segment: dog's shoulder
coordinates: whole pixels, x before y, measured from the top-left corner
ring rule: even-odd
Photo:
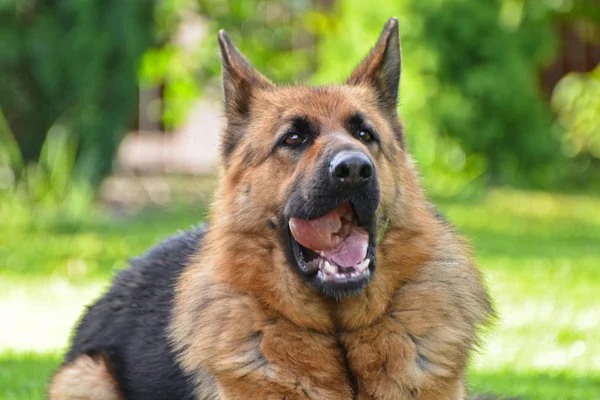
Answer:
[[[73,338],[73,345],[65,360],[69,361],[78,354],[92,352],[98,347],[121,347],[123,340],[121,333],[129,331],[135,320],[144,319],[151,319],[157,323],[164,324],[168,319],[176,281],[188,262],[189,257],[200,249],[202,240],[207,227],[201,226],[165,239],[140,256],[132,259],[128,268],[118,272],[107,291],[96,301],[88,307],[87,311],[79,323]]]
[[[179,275],[188,263],[189,258],[200,250],[203,238],[207,229],[206,225],[202,225],[166,238],[141,255],[131,259],[129,267],[118,272],[114,278],[108,290],[95,304],[90,307],[90,311],[96,308],[111,314],[125,312],[130,309],[140,307],[146,308],[151,307],[157,302],[170,301],[173,295],[173,287]],[[134,302],[135,298],[144,301]]]
[[[207,230],[207,225],[200,225],[190,230],[168,237],[152,247],[145,253],[130,260],[130,267],[119,272],[112,283],[111,291],[128,291],[143,286],[147,288],[155,286],[162,291],[165,284],[169,285],[188,264],[189,258],[200,250],[203,238]]]
[[[122,390],[133,398],[146,398],[151,395],[155,398],[169,398],[170,394],[177,394],[176,398],[186,398],[192,391],[187,378],[178,368],[166,335],[166,329],[169,322],[175,290],[175,285],[181,273],[189,263],[190,257],[200,251],[207,226],[200,226],[168,238],[155,245],[145,253],[131,260],[128,268],[117,273],[108,291],[90,306],[78,325],[74,335],[71,348],[65,358],[65,365],[83,354],[91,355],[102,354],[111,362],[111,369]],[[126,368],[129,363],[137,364],[139,368]],[[156,379],[157,374],[165,379]]]

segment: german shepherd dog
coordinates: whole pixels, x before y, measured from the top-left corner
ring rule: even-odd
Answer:
[[[381,400],[385,399],[454,400],[465,398],[465,369],[481,328],[493,314],[490,302],[466,244],[428,201],[419,185],[415,164],[409,155],[397,109],[401,61],[397,19],[389,19],[376,45],[342,85],[317,87],[276,86],[252,67],[223,31],[219,32],[226,124],[222,137],[220,183],[207,225],[170,238],[133,260],[131,267],[119,273],[107,293],[87,309],[76,330],[70,347],[48,390],[51,399],[137,400],[160,399],[344,399]]]

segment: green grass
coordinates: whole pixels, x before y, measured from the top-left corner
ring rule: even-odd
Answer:
[[[0,223],[0,260],[6,260],[6,265],[0,265],[1,275],[16,278],[50,276],[65,278],[75,282],[97,279],[108,279],[115,271],[126,267],[128,258],[139,254],[164,237],[189,228],[204,219],[207,211],[203,205],[196,208],[151,209],[132,217],[109,217],[96,216],[77,224],[62,223],[46,224],[40,227],[32,226],[13,226],[5,230]]]
[[[550,194],[503,189],[490,192],[483,200],[469,202],[441,200],[438,205],[472,242],[500,316],[498,323],[487,335],[482,351],[474,359],[468,376],[472,390],[541,400],[600,399],[600,215],[600,197]],[[54,226],[42,229],[0,230],[0,260],[8,260],[7,267],[0,270],[0,313],[8,315],[12,332],[0,328],[0,399],[42,399],[46,384],[53,369],[59,361],[58,355],[66,344],[67,333],[85,304],[97,295],[115,269],[124,268],[126,259],[137,254],[164,236],[193,225],[205,215],[205,209],[189,209],[150,211],[127,219],[90,221],[83,226]]]
[[[0,397],[4,400],[23,400],[44,399],[46,389],[53,370],[60,362],[60,356],[53,354],[15,353],[5,353],[0,356]]]
[[[499,312],[500,320],[487,339],[482,353],[475,359],[470,376],[472,386],[477,389],[512,395],[520,395],[532,399],[600,399],[600,298],[597,294],[600,282],[600,199],[592,197],[557,195],[501,190],[490,192],[483,203],[445,203],[441,207],[447,214],[473,242],[479,262]]]

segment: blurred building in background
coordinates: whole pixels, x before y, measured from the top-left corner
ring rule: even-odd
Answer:
[[[222,125],[220,104],[217,99],[202,99],[191,106],[186,119],[181,126],[170,132],[164,132],[159,125],[147,127],[138,131],[131,131],[125,136],[118,149],[115,168],[117,172],[148,173],[152,174],[161,173],[189,174],[198,175],[210,174],[215,172],[218,160],[219,133]]]
[[[155,86],[140,88],[137,103],[137,115],[132,127],[119,146],[116,158],[116,171],[153,174],[163,174],[167,173],[201,175],[214,173],[217,162],[218,150],[218,136],[222,126],[220,101],[218,96],[207,96],[195,100],[189,107],[184,120],[175,128],[168,130],[162,120],[162,114],[164,110],[164,95],[165,87],[168,83],[164,81]],[[181,19],[173,39],[173,44],[183,51],[184,56],[192,58],[208,33],[205,20],[198,14],[188,10],[185,17]]]

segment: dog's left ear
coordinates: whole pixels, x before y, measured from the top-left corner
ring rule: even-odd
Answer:
[[[357,85],[366,84],[371,86],[376,90],[381,107],[396,116],[397,111],[398,95],[401,66],[401,58],[400,41],[398,27],[398,20],[395,18],[390,18],[386,24],[376,44],[367,56],[353,72],[346,82],[348,85]]]

